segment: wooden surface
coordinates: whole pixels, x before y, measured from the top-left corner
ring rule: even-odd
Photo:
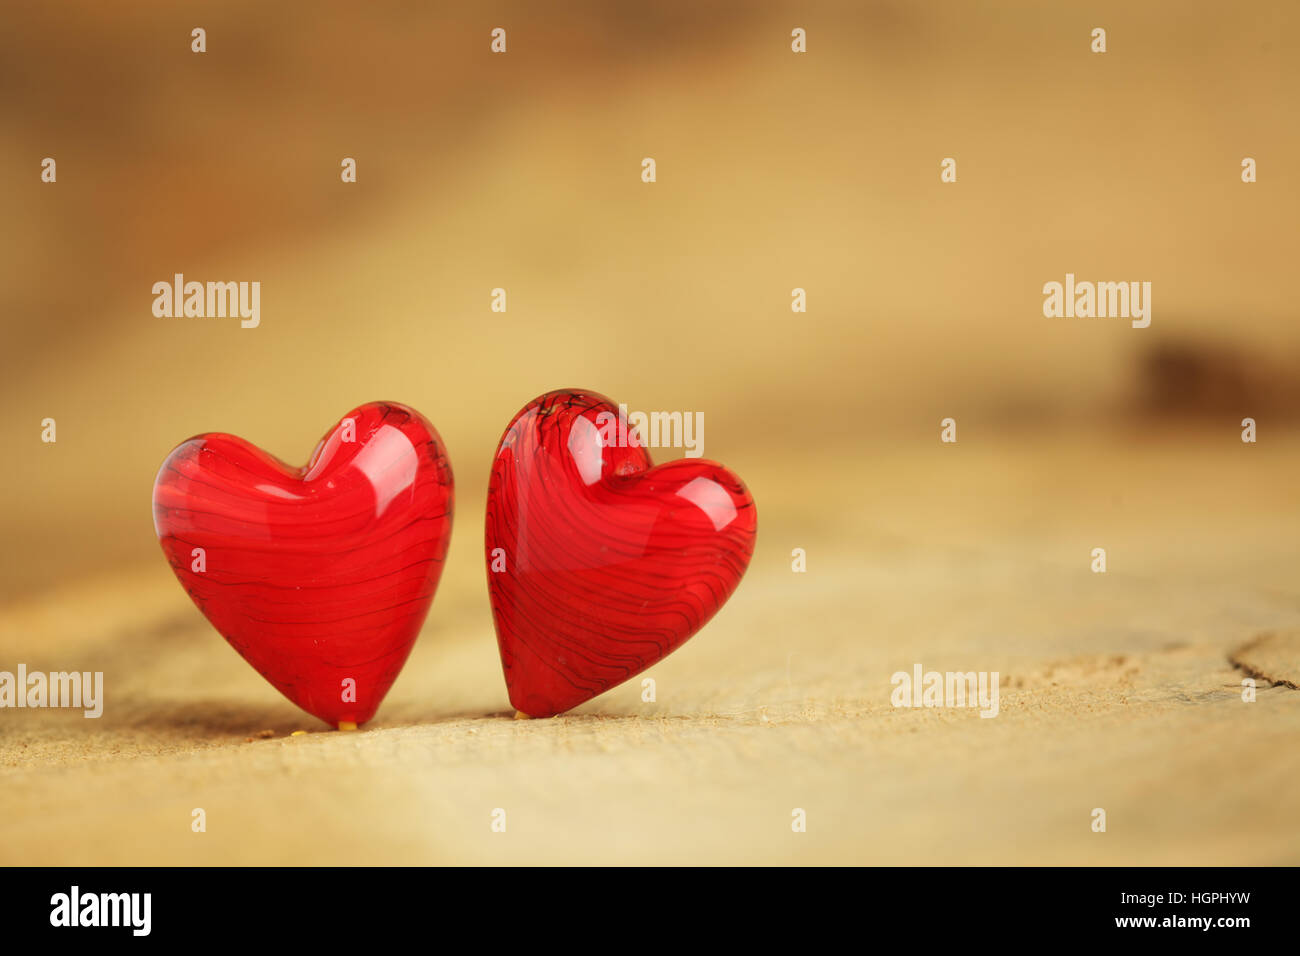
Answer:
[[[636,681],[556,720],[515,721],[507,709],[480,564],[482,499],[470,487],[461,498],[447,574],[420,642],[375,722],[355,733],[332,732],[288,703],[238,658],[192,608],[162,559],[34,594],[0,611],[0,668],[104,670],[107,689],[104,717],[31,709],[0,714],[0,863],[582,863],[1219,864],[1300,862],[1300,762],[1292,758],[1300,729],[1295,479],[1300,437],[1274,434],[1257,446],[1242,445],[1232,428],[1185,434],[1154,427],[1138,433],[1058,431],[963,438],[957,446],[880,443],[870,469],[836,470],[833,452],[802,458],[799,474],[758,468],[747,478],[760,507],[759,545],[750,573],[721,615],[677,654],[652,669],[658,701],[642,704]],[[889,676],[919,663],[927,669],[1000,671],[1000,715],[981,720],[973,710],[894,710]],[[1245,704],[1235,660],[1260,677],[1257,701]],[[1108,573],[1090,573],[1091,548],[1107,547]],[[807,548],[808,572],[791,573],[791,548]],[[794,807],[807,810],[807,833],[790,831]],[[1107,810],[1107,833],[1090,831],[1095,807]],[[507,832],[491,832],[493,808],[506,809]],[[193,808],[206,810],[207,832],[191,832]]]

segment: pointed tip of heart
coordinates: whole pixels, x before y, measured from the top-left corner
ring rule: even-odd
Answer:
[[[355,722],[347,721],[339,721],[336,728],[340,731],[353,731],[357,730],[357,725]]]
[[[517,710],[514,716],[514,720],[527,720],[532,718],[527,714],[522,711]]]

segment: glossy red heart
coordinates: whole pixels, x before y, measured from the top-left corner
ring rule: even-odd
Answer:
[[[292,468],[242,439],[226,434],[205,434],[184,442],[169,454],[156,477],[153,496],[155,527],[163,549],[183,587],[215,628],[262,675],[298,706],[332,725],[362,723],[373,716],[407,658],[432,601],[450,537],[453,508],[453,476],[442,442],[432,425],[415,410],[395,403],[370,403],[351,412],[322,439],[305,468]]]
[[[736,588],[750,560],[756,536],[756,510],[749,492],[736,476],[715,462],[688,458],[653,466],[645,447],[625,440],[627,425],[618,407],[597,393],[561,389],[536,398],[513,419],[502,438],[490,477],[486,526],[488,581],[503,667],[512,706],[531,717],[561,714],[639,673],[680,646],[716,613]]]

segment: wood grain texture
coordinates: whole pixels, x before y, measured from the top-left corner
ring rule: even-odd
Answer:
[[[1119,435],[1074,433],[941,446],[881,446],[869,472],[836,470],[837,454],[806,457],[816,487],[761,465],[745,476],[763,503],[765,527],[743,587],[698,637],[652,669],[659,700],[647,705],[632,681],[554,720],[514,721],[501,674],[477,535],[454,540],[435,609],[377,719],[359,733],[307,732],[314,724],[212,637],[161,561],[76,581],[0,610],[0,666],[103,669],[108,692],[103,719],[53,711],[0,713],[0,861],[66,863],[605,863],[1300,864],[1299,765],[1287,758],[1300,731],[1300,692],[1264,684],[1248,705],[1229,653],[1261,632],[1300,628],[1294,578],[1294,484],[1300,437],[1275,434],[1257,449],[1212,434],[1136,444]],[[889,674],[919,661],[927,668],[1000,670],[1003,684],[1000,716],[986,721],[969,710],[891,708]],[[1088,571],[1090,548],[1108,546],[1111,571]],[[482,488],[465,488],[461,513],[482,513]],[[789,550],[807,548],[808,573],[791,573]],[[1108,810],[1108,833],[1090,832],[1092,808]],[[791,809],[808,811],[807,833],[790,832]],[[207,833],[190,831],[192,808],[208,811]],[[491,832],[491,812],[506,809],[508,832]],[[1097,461],[1123,480],[1097,481]],[[821,504],[844,503],[832,523]]]
[[[1300,631],[1264,632],[1234,650],[1229,659],[1245,673],[1267,684],[1283,685],[1292,689],[1300,689]]]

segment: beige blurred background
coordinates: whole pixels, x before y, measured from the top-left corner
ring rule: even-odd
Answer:
[[[422,4],[31,6],[0,14],[0,321],[0,438],[10,457],[0,476],[0,667],[105,669],[111,697],[98,723],[58,713],[0,712],[0,860],[11,862],[1298,862],[1300,830],[1281,796],[1300,779],[1271,758],[1300,728],[1296,530],[1300,340],[1295,291],[1300,10],[1293,5],[1000,3]],[[448,445],[458,481],[458,514],[447,571],[420,644],[371,730],[325,735],[242,664],[189,604],[157,550],[148,502],[155,469],[174,444],[199,431],[232,431],[297,464],[341,414],[375,398],[411,403],[432,419]],[[717,620],[655,673],[662,689],[654,706],[626,686],[556,722],[508,723],[479,550],[488,463],[504,425],[528,398],[561,385],[594,388],[633,408],[702,410],[706,453],[742,474],[760,506],[759,546],[748,578]],[[1002,716],[889,708],[889,673],[919,661],[929,669],[1003,669]],[[151,285],[179,271],[189,279],[261,281],[262,323],[153,317]],[[1065,276],[1152,282],[1152,322],[1043,318],[1041,288]],[[485,814],[508,803],[520,822],[494,844]],[[1240,703],[1241,665],[1268,677],[1253,708]],[[192,836],[188,813],[203,804],[223,823]],[[1122,821],[1102,836],[1087,829],[1095,805]],[[959,444],[939,445],[939,419],[957,418]],[[791,836],[793,806],[810,808],[809,833]],[[1107,576],[1087,570],[1096,546],[1109,549]],[[508,53],[489,53],[489,30],[507,28]],[[1244,416],[1259,421],[1259,444],[1239,441]],[[57,159],[58,183],[39,182],[42,157]],[[1108,30],[1108,53],[1088,51],[1094,26]],[[340,183],[341,158],[357,159],[358,183]],[[939,163],[955,157],[959,182],[940,184]],[[1259,182],[1240,182],[1242,157],[1258,160]],[[794,26],[808,30],[808,53],[789,52]],[[807,575],[789,570],[794,547],[809,551]],[[658,182],[640,182],[642,157],[657,159]],[[807,289],[808,313],[790,312],[792,288]],[[489,311],[494,287],[508,290],[508,313]],[[39,441],[44,417],[58,420],[57,444]],[[193,27],[207,29],[207,53],[189,51]]]

